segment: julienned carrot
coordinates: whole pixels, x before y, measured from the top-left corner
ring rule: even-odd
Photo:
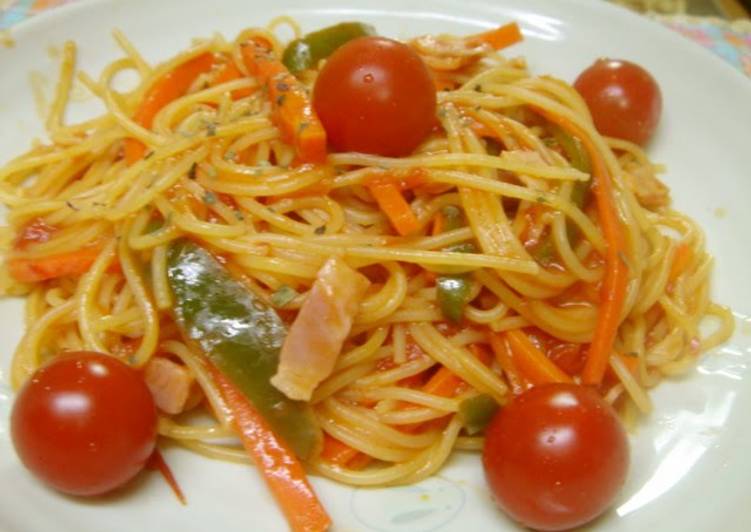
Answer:
[[[212,365],[208,364],[213,379],[219,388],[230,410],[244,446],[249,455],[258,468],[284,514],[292,531],[311,532],[328,530],[331,521],[308,481],[304,468],[295,455],[284,442],[275,435],[267,422],[228,378]]]
[[[437,370],[423,387],[421,391],[435,395],[445,397],[453,396],[456,392],[463,384],[463,381],[446,367],[444,366]]]
[[[495,50],[499,50],[510,46],[523,40],[523,36],[517,23],[513,22],[488,31],[470,36],[465,39],[471,44],[480,43],[484,43],[488,44]]]
[[[232,60],[228,60],[226,63],[222,64],[216,74],[211,81],[210,85],[213,87],[225,83],[244,77],[242,73],[237,67]],[[255,91],[255,87],[248,87],[246,88],[233,90],[231,94],[233,99],[236,100],[249,96]]]
[[[383,180],[373,180],[367,184],[367,186],[380,208],[389,219],[392,225],[401,236],[406,236],[416,232],[419,228],[419,223],[410,206],[404,198],[398,186],[391,182]]]
[[[101,247],[92,246],[69,252],[44,257],[32,258],[10,258],[7,263],[9,272],[17,281],[27,283],[39,282],[55,278],[67,276],[79,276],[87,272],[101,252]]]
[[[507,341],[511,350],[513,362],[520,373],[534,385],[553,383],[568,383],[572,382],[571,378],[559,368],[540,350],[536,347],[522,330],[516,329],[502,333]]]
[[[360,452],[326,433],[325,432],[323,447],[320,458],[328,462],[343,467],[347,465],[354,458],[361,454]]]
[[[351,469],[359,469],[370,463],[370,457],[356,450],[328,435],[324,437],[324,449],[321,454],[322,458],[337,465],[346,466]],[[421,388],[423,392],[444,397],[454,397],[464,385],[464,381],[444,366],[439,368]],[[490,365],[491,355],[479,345],[471,344],[470,350],[483,364]],[[413,431],[424,424],[411,425],[409,430]],[[404,407],[408,408],[409,403],[404,403]]]
[[[539,110],[549,120],[555,123],[572,136],[579,138],[587,151],[592,165],[593,189],[599,219],[607,245],[605,260],[605,271],[603,279],[601,297],[595,330],[582,374],[582,381],[586,384],[599,385],[607,368],[620,322],[625,299],[628,280],[628,269],[624,260],[626,249],[624,229],[618,217],[612,181],[606,164],[589,135],[580,127],[566,118]]]
[[[435,215],[432,228],[431,233],[434,236],[438,235],[442,233],[444,229],[444,216],[439,210]]]
[[[447,367],[443,366],[433,375],[423,387],[421,390],[427,393],[444,397],[452,397],[458,393],[464,384],[463,380],[448,369]],[[487,366],[490,362],[491,356],[487,351],[477,344],[471,344],[469,349],[477,359]]]
[[[199,55],[183,63],[161,77],[149,88],[134,115],[133,120],[144,128],[150,129],[154,118],[159,111],[168,104],[186,93],[198,76],[211,70],[214,64],[214,55],[208,52]],[[142,158],[146,152],[146,148],[138,139],[126,138],[124,144],[124,157],[128,165],[132,164]]]
[[[346,466],[352,462],[355,458],[359,459],[359,464],[366,465],[370,461],[368,456],[327,435],[324,441],[324,449],[321,456],[328,461],[339,466]],[[446,367],[441,367],[431,377],[420,390],[424,392],[444,397],[452,397],[460,387],[465,383]],[[421,425],[418,424],[404,430],[414,430]],[[405,407],[409,403],[404,403]],[[368,459],[363,461],[363,457]]]
[[[147,467],[158,471],[170,487],[178,500],[182,505],[186,505],[187,503],[185,496],[182,490],[174,476],[169,466],[164,459],[161,453],[158,449],[155,449],[152,454],[147,463]]]
[[[617,352],[616,355],[621,361],[631,374],[636,375],[638,371],[639,365],[639,358],[636,356],[629,356],[623,355]]]
[[[522,393],[528,389],[530,385],[528,381],[520,374],[512,357],[510,348],[506,340],[500,335],[490,335],[491,344],[495,357],[508,380],[513,393],[517,395]]]
[[[470,121],[470,129],[477,135],[481,137],[497,137],[497,133],[486,124],[482,122],[475,120]]]
[[[677,247],[673,259],[668,279],[668,282],[672,282],[682,274],[690,263],[692,256],[692,250],[689,245],[682,241]]]
[[[400,191],[405,191],[424,186],[430,183],[429,174],[425,168],[420,167],[405,169],[393,169],[383,172],[379,172],[374,179],[379,181],[390,182],[398,186]]]
[[[290,73],[280,60],[274,57],[268,44],[260,40],[250,40],[242,44],[241,50],[244,63],[250,74],[256,77],[267,89],[272,108],[272,118],[282,134],[283,141],[294,146],[300,163],[323,163],[326,158],[326,133],[314,110],[306,89],[295,76]]]

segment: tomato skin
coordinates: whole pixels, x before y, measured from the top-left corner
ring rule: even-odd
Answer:
[[[623,60],[607,59],[600,59],[581,73],[573,85],[586,101],[597,130],[604,135],[627,140],[640,145],[646,144],[652,136],[658,124],[662,109],[662,98],[660,88],[650,73],[635,63]]]
[[[157,415],[152,396],[138,372],[111,356],[92,352],[76,352],[61,355],[36,371],[18,393],[11,413],[11,433],[16,452],[26,467],[47,484],[65,493],[86,496],[102,494],[123,485],[142,469],[155,448]]]
[[[319,74],[314,88],[313,101],[315,109],[325,128],[330,145],[337,151],[355,151],[393,157],[408,155],[426,138],[435,123],[436,95],[431,75],[420,57],[404,43],[381,37],[362,37],[346,43],[331,55]]]
[[[595,518],[607,509],[624,483],[629,465],[629,447],[625,432],[612,408],[593,389],[571,384],[551,384],[534,387],[515,398],[512,403],[500,410],[487,429],[483,460],[487,480],[497,503],[511,517],[528,527],[541,530],[563,530],[579,526]]]

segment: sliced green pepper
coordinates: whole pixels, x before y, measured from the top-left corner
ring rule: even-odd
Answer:
[[[466,399],[461,402],[459,408],[459,414],[461,419],[468,434],[472,435],[483,431],[492,419],[499,408],[499,404],[489,394],[481,394]]]
[[[589,157],[580,140],[568,134],[560,128],[556,126],[554,130],[554,135],[573,167],[585,173],[591,173],[591,163]],[[588,203],[591,192],[591,181],[578,181],[573,184],[570,196],[571,202],[581,209]],[[577,227],[567,222],[567,233],[569,241],[573,242],[578,239],[579,233]]]
[[[282,62],[293,74],[306,69],[315,68],[319,61],[329,56],[338,48],[349,41],[356,38],[375,34],[375,29],[370,25],[357,22],[343,22],[308,34],[289,43],[283,53]]]
[[[463,227],[465,224],[464,217],[461,209],[454,205],[446,205],[441,210],[441,214],[444,219],[444,223],[443,232],[454,230]]]
[[[455,323],[459,323],[463,317],[464,308],[469,301],[471,294],[471,281],[464,275],[443,275],[436,278],[437,297],[442,313],[446,318]]]
[[[570,135],[558,126],[553,126],[552,132],[555,139],[564,152],[567,158],[573,167],[585,173],[590,173],[591,169],[591,165],[589,157],[580,140]]]
[[[557,256],[552,236],[548,233],[532,250],[532,256],[538,263],[546,267],[552,265]]]
[[[558,126],[553,126],[552,130],[554,139],[562,149],[573,167],[583,172],[591,173],[591,163],[589,157],[580,140],[570,135]],[[551,265],[557,256],[552,236],[548,233],[532,251],[532,255],[535,260],[544,266]],[[582,209],[589,200],[591,189],[590,181],[576,181],[573,186],[570,196],[571,203]],[[577,227],[567,222],[566,230],[569,241],[573,243],[578,239],[579,235]]]
[[[174,313],[184,334],[202,348],[209,360],[240,389],[270,424],[274,431],[286,441],[301,459],[308,459],[319,447],[322,436],[311,408],[305,403],[291,400],[271,385],[270,380],[277,370],[280,349],[287,332],[286,327],[274,310],[252,293],[232,276],[208,251],[187,239],[171,243],[168,254],[167,275],[175,300]]]

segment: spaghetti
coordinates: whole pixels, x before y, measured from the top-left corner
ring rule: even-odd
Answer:
[[[212,459],[248,461],[240,449],[220,442],[233,434],[224,399],[195,346],[183,337],[173,315],[174,299],[168,280],[169,245],[186,236],[215,254],[254,294],[293,323],[325,261],[336,256],[371,281],[331,375],[316,387],[309,402],[325,438],[323,448],[308,460],[312,470],[346,484],[372,486],[415,482],[436,472],[455,449],[479,450],[482,437],[468,433],[461,405],[480,394],[502,404],[534,383],[575,381],[593,384],[628,420],[651,409],[648,391],[664,378],[690,370],[700,354],[724,342],[733,332],[730,310],[711,301],[709,286],[712,260],[705,251],[703,233],[689,217],[670,208],[669,192],[656,177],[661,170],[633,143],[599,136],[579,95],[565,82],[528,73],[523,59],[507,59],[486,46],[460,46],[458,38],[440,37],[412,41],[439,84],[437,128],[412,156],[393,158],[356,153],[333,153],[321,164],[301,164],[277,124],[261,81],[247,71],[241,44],[251,39],[264,39],[278,58],[284,48],[273,32],[282,23],[301,34],[294,20],[281,17],[264,29],[246,30],[230,43],[220,36],[201,41],[163,64],[151,66],[119,32],[114,36],[124,53],[95,79],[79,72],[77,79],[106,104],[106,113],[73,126],[63,121],[75,74],[75,45],[64,46],[61,74],[46,124],[51,143],[37,146],[0,168],[0,199],[9,208],[4,236],[6,260],[0,280],[3,294],[26,296],[26,331],[14,355],[11,378],[17,388],[42,364],[64,350],[91,350],[109,353],[141,369],[164,357],[186,370],[195,383],[190,396],[174,413],[161,412],[159,434]],[[400,236],[380,207],[371,184],[374,178],[413,180],[402,191],[414,218],[410,235]],[[461,321],[453,324],[442,310],[437,280],[447,275],[462,279]],[[147,113],[142,106],[166,75],[183,88]],[[113,80],[124,70],[136,70],[142,80],[132,92],[117,92]],[[191,423],[197,412],[209,414],[212,423]],[[300,75],[309,87],[315,82],[315,69]],[[706,318],[714,318],[716,326],[707,333]]]

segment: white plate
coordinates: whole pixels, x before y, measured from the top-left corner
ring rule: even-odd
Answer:
[[[264,24],[277,14],[295,15],[307,31],[342,20],[364,20],[375,24],[381,34],[401,38],[432,32],[468,33],[514,19],[520,22],[527,40],[509,53],[526,55],[533,70],[571,80],[598,56],[629,58],[650,69],[662,87],[665,108],[662,123],[650,151],[653,158],[666,164],[676,206],[698,219],[707,232],[709,249],[717,256],[714,292],[720,302],[731,305],[739,317],[737,331],[730,344],[704,358],[695,374],[663,385],[654,393],[656,410],[632,439],[633,463],[627,484],[612,511],[595,524],[599,530],[750,530],[751,444],[749,365],[751,338],[751,284],[748,271],[751,185],[751,83],[736,71],[686,39],[653,23],[599,1],[444,0],[421,3],[411,0],[325,0],[310,2],[302,0],[239,0],[188,2],[177,0],[104,0],[74,4],[38,17],[11,30],[17,45],[0,51],[2,70],[0,89],[0,162],[20,153],[41,130],[27,79],[31,71],[42,72],[52,91],[57,67],[49,52],[69,38],[78,41],[81,66],[94,74],[119,54],[108,34],[114,26],[122,29],[149,60],[160,61],[188,45],[191,38],[219,31],[230,37],[243,27]],[[0,356],[0,525],[2,531],[205,531],[285,530],[285,524],[253,469],[204,459],[179,450],[166,453],[190,503],[181,508],[156,473],[144,475],[125,492],[95,501],[67,498],[44,488],[25,471],[13,453],[7,428],[11,397],[6,371],[22,326],[20,301],[0,301],[0,337],[5,338]],[[477,455],[458,453],[437,476],[417,486],[379,490],[356,490],[317,478],[312,479],[339,532],[516,529],[489,501]],[[68,118],[82,118],[98,108],[90,99],[78,102]]]

